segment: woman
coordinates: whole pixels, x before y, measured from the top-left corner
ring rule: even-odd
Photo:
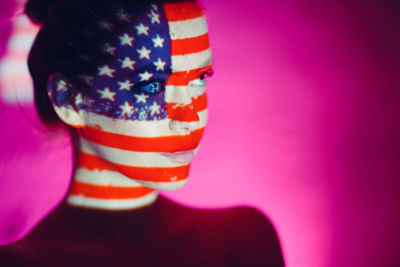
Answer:
[[[127,0],[41,1],[30,0],[26,6],[26,12],[34,22],[43,24],[31,50],[28,63],[35,87],[35,103],[41,119],[49,125],[67,125],[75,142],[75,167],[71,187],[65,201],[47,217],[25,238],[0,250],[0,263],[11,266],[23,265],[58,266],[80,265],[123,266],[282,266],[283,262],[277,237],[273,228],[262,214],[250,208],[236,208],[221,210],[200,210],[183,207],[157,195],[156,190],[172,190],[181,187],[187,180],[189,168],[205,127],[207,110],[204,79],[212,73],[212,62],[207,33],[207,25],[201,8],[193,1],[131,1]]]

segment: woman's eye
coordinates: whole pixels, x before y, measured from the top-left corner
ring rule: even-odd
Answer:
[[[140,86],[140,90],[149,94],[154,94],[158,93],[163,90],[164,87],[162,83],[157,81],[156,81]]]

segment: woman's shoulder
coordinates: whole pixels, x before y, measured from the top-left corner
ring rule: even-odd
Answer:
[[[251,207],[240,206],[231,208],[210,210],[204,210],[200,216],[200,220],[204,222],[202,231],[208,235],[215,245],[221,248],[229,249],[236,266],[284,266],[281,249],[277,233],[272,223],[263,213],[256,209]]]
[[[0,266],[25,266],[35,264],[45,265],[53,262],[55,256],[63,260],[63,264],[72,263],[79,258],[81,262],[96,263],[99,267],[109,262],[118,262],[135,261],[137,266],[158,266],[164,262],[181,263],[187,266],[284,266],[278,238],[272,223],[258,210],[248,207],[238,207],[219,209],[201,209],[186,207],[161,197],[154,205],[146,209],[125,213],[105,213],[80,210],[62,206],[58,208],[35,227],[33,231],[24,238],[17,242],[0,248]]]

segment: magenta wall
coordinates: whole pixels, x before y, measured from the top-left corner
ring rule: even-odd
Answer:
[[[398,29],[400,25],[396,4],[383,4],[379,1],[330,1],[270,1],[260,0],[238,1],[221,1],[203,0],[209,21],[216,73],[209,83],[210,120],[200,151],[192,167],[191,179],[183,189],[165,194],[175,200],[189,205],[205,207],[221,207],[246,204],[258,207],[274,223],[280,238],[287,265],[295,267],[350,266],[395,266],[400,263],[395,254],[398,249],[399,226],[400,128],[399,123],[400,79],[398,65],[400,61]],[[2,142],[0,157],[0,242],[6,242],[19,237],[61,199],[67,187],[71,170],[70,149],[62,134],[47,132],[36,120],[32,107],[24,105],[23,108],[1,104]]]

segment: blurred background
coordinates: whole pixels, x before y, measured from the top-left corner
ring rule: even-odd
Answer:
[[[209,81],[208,91],[210,116],[208,126],[199,152],[192,166],[190,180],[182,189],[162,194],[180,203],[196,207],[215,208],[243,205],[252,206],[261,210],[274,225],[279,236],[287,267],[361,266],[400,266],[399,251],[400,197],[400,142],[399,105],[400,101],[399,48],[400,5],[398,1],[270,0],[224,1],[201,0],[208,16],[210,36],[215,64],[215,74]],[[1,0],[0,17],[0,103],[1,137],[0,162],[0,244],[12,242],[22,237],[63,198],[68,187],[72,169],[72,156],[68,136],[63,130],[50,132],[39,122],[32,104],[32,89],[26,66],[26,54],[37,30],[21,12],[22,0]]]

